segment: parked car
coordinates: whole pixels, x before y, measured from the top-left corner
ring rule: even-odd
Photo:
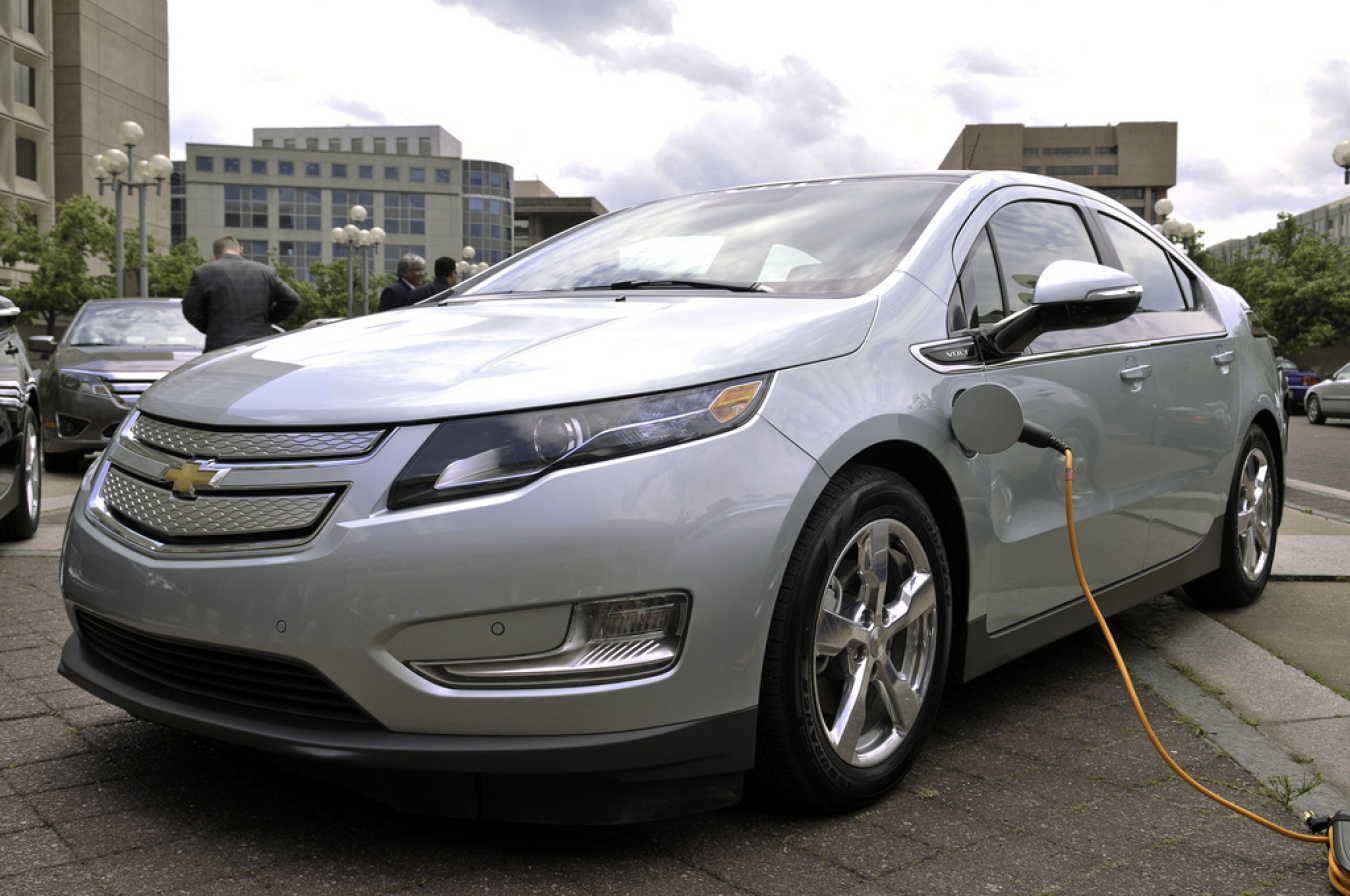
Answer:
[[[0,442],[0,540],[26,540],[36,534],[41,512],[41,449],[37,387],[37,379],[17,330],[17,320],[21,310],[7,298],[0,297]]]
[[[1270,573],[1281,506],[1286,433],[1274,352],[1239,295],[1210,279],[1122,205],[1088,190],[1034,174],[948,173],[781,183],[703,193],[633,207],[583,224],[461,283],[447,299],[232,347],[187,363],[149,388],[86,480],[70,518],[61,581],[74,629],[59,667],[70,680],[146,719],[262,752],[405,809],[451,816],[617,823],[735,803],[751,771],[803,807],[836,812],[869,804],[900,782],[933,726],[947,678],[970,679],[1093,622],[1067,552],[1063,457],[1022,443],[1002,451],[958,441],[951,426],[954,400],[977,384],[998,384],[1015,394],[1027,418],[1073,448],[1076,531],[1091,586],[1109,614],[1183,584],[1201,601],[1233,605],[1257,600]]]
[[[1304,397],[1307,389],[1319,381],[1319,376],[1313,371],[1301,368],[1294,362],[1282,357],[1278,360],[1283,377],[1289,388],[1289,394],[1291,403],[1287,410],[1295,411],[1304,408]]]
[[[1329,418],[1350,418],[1350,363],[1335,372],[1330,379],[1320,381],[1309,388],[1304,398],[1304,407],[1307,418],[1312,424],[1322,424]]]
[[[202,353],[205,337],[183,318],[180,298],[106,299],[90,301],[80,308],[60,342],[48,335],[30,337],[29,350],[49,356],[41,381],[44,445],[47,470],[76,470],[87,453],[101,451],[146,388],[169,371]]]

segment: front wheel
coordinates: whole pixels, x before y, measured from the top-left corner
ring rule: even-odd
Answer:
[[[1275,552],[1279,509],[1282,505],[1281,485],[1274,453],[1263,430],[1253,425],[1244,442],[1239,464],[1234,476],[1225,517],[1220,565],[1218,569],[1186,585],[1186,592],[1199,603],[1216,607],[1235,607],[1249,605],[1261,596],[1269,578]]]
[[[933,515],[920,494],[902,478],[878,467],[851,467],[841,472],[826,488],[806,524],[791,557],[772,620],[761,689],[758,773],[787,798],[820,811],[845,811],[867,805],[893,788],[909,769],[933,723],[943,686],[951,636],[951,581],[942,539]]]
[[[1310,423],[1318,425],[1325,423],[1326,417],[1321,410],[1320,405],[1320,401],[1316,394],[1308,394],[1305,399],[1304,405],[1306,417]]]

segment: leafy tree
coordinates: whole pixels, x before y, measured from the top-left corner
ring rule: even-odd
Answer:
[[[1281,213],[1276,228],[1260,236],[1260,250],[1254,254],[1239,256],[1229,263],[1216,263],[1214,274],[1216,279],[1238,290],[1257,312],[1266,328],[1280,340],[1283,351],[1294,355],[1311,345],[1329,346],[1339,338],[1350,336],[1350,257],[1338,243],[1296,222],[1292,215]]]
[[[190,237],[185,241],[172,247],[167,256],[151,252],[147,256],[147,264],[149,271],[149,295],[156,297],[181,297],[186,294],[194,269],[205,262],[195,237]],[[153,236],[149,239],[153,247]]]
[[[115,249],[115,229],[112,212],[87,195],[79,195],[57,206],[54,226],[48,231],[40,231],[33,220],[31,211],[24,203],[0,207],[0,260],[9,266],[19,263],[34,266],[31,282],[14,291],[11,297],[22,307],[25,319],[41,318],[45,321],[47,334],[54,334],[58,318],[74,314],[87,300],[113,295],[113,276],[89,274],[88,259],[101,258],[110,265]]]

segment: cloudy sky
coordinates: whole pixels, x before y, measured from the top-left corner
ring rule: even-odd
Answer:
[[[935,169],[965,124],[1014,122],[1037,126],[1113,124],[1124,120],[1179,122],[1178,186],[1171,192],[1177,214],[1196,223],[1208,245],[1270,228],[1280,211],[1300,212],[1350,194],[1330,156],[1335,144],[1350,137],[1350,54],[1345,53],[1345,19],[1330,1],[1291,0],[1257,7],[1203,1],[1135,0],[1130,3],[994,0],[923,4],[893,0],[476,0],[234,0],[227,4],[169,0],[171,157],[183,159],[187,142],[250,145],[253,127],[439,125],[462,141],[465,156],[510,163],[519,179],[541,179],[561,195],[594,195],[610,209],[697,189],[809,176]]]

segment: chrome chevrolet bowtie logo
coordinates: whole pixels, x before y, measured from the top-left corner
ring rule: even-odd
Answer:
[[[196,462],[190,462],[178,467],[168,467],[162,475],[162,478],[172,483],[174,493],[189,496],[195,496],[197,486],[204,486],[211,485],[215,479],[222,475],[226,471],[220,470],[206,469],[210,464],[200,464]]]

